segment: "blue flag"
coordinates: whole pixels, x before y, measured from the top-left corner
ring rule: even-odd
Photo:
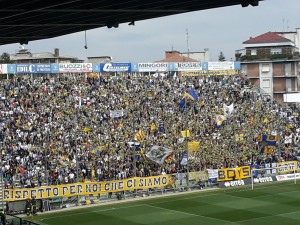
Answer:
[[[197,101],[198,99],[198,97],[196,93],[193,89],[189,90],[188,93],[185,93],[184,97],[186,97],[194,101]]]
[[[180,111],[184,111],[184,109],[186,105],[186,101],[189,99],[193,101],[197,101],[198,99],[197,93],[192,89],[190,90],[186,93],[183,96],[183,97],[179,103],[179,105]]]
[[[272,153],[276,146],[278,139],[278,135],[270,135],[262,134],[264,135],[259,135],[257,139],[258,139],[258,145],[260,153],[260,154],[269,153],[269,154]]]

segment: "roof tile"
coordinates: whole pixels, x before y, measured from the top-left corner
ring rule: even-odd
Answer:
[[[291,42],[291,40],[283,37],[279,35],[275,32],[268,32],[253,38],[252,38],[242,43],[245,44],[249,44],[264,43],[268,43],[285,42]]]

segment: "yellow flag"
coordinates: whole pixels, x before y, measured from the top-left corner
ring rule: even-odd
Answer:
[[[87,127],[86,127],[82,130],[86,133],[89,132],[91,129]]]
[[[150,126],[150,130],[153,131],[155,131],[157,128],[155,124],[153,122]]]
[[[263,122],[266,123],[270,122],[269,121],[269,119],[268,118],[264,118]]]
[[[244,139],[244,134],[235,134],[235,141],[237,142],[245,140]]]
[[[140,130],[135,134],[135,138],[139,141],[142,141],[145,137],[145,133],[141,130]]]
[[[185,130],[181,131],[182,138],[183,137],[190,137],[190,130]]]
[[[201,142],[192,141],[194,142],[188,142],[188,151],[197,151],[199,149],[200,143]]]

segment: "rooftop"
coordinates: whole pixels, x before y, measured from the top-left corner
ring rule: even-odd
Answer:
[[[253,38],[251,36],[250,39],[242,43],[245,44],[249,44],[266,43],[274,43],[287,42],[291,42],[291,40],[281,36],[280,34],[279,36],[279,32],[268,32]]]

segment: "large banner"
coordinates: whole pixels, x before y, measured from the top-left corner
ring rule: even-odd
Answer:
[[[202,181],[207,181],[208,179],[208,173],[205,171],[197,171],[193,172],[189,172],[189,180]]]
[[[0,74],[7,74],[7,64],[0,64]]]
[[[235,65],[234,62],[228,61],[224,61],[226,62],[208,62],[208,66],[207,70],[233,70],[235,69]]]
[[[278,173],[280,174],[285,173],[289,173],[293,172],[298,169],[298,165],[297,161],[285,161],[287,162],[282,162],[276,163],[276,167],[278,167],[277,172]]]
[[[296,174],[291,174],[277,175],[276,177],[277,181],[285,181],[289,180],[300,179],[300,173],[294,173]]]
[[[62,63],[60,64],[59,65],[59,72],[62,73],[72,73],[89,72],[93,72],[93,67],[92,63]]]
[[[227,181],[244,179],[249,178],[251,177],[251,173],[250,166],[241,166],[243,167],[232,168],[228,168],[218,169],[218,181]]]
[[[208,177],[210,179],[214,179],[218,178],[218,169],[207,169]]]
[[[16,67],[16,73],[19,74],[38,74],[47,73],[51,73],[51,65],[49,64],[17,64]]]
[[[164,72],[168,71],[168,63],[163,62],[160,62],[156,63],[138,63],[138,71],[141,72]]]
[[[143,177],[138,177],[121,180],[109,181],[98,182],[78,183],[59,185],[53,186],[46,186],[34,188],[10,189],[3,189],[3,195],[2,197],[3,201],[14,201],[25,200],[29,198],[35,197],[37,199],[43,199],[47,198],[76,196],[80,195],[101,194],[109,192],[117,192],[121,191],[138,189],[163,187],[169,185],[171,181],[169,180],[171,179],[169,175],[159,175],[161,176]]]
[[[100,72],[131,72],[131,63],[101,63],[100,66]]]
[[[177,62],[179,63],[174,63],[174,70],[177,71],[197,71],[202,70],[202,63],[200,62]]]
[[[206,76],[210,75],[215,76],[228,76],[237,75],[238,73],[238,71],[236,70],[200,70],[196,71],[182,71],[181,74],[183,76]]]

